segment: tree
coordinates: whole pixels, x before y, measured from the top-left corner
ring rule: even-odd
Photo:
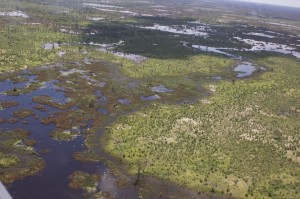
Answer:
[[[137,166],[137,178],[135,182],[134,181],[134,186],[137,186],[140,182],[140,178],[145,172],[146,167],[149,165],[148,160],[144,160],[142,161],[138,161]]]

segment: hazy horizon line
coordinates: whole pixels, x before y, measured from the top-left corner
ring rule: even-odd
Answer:
[[[297,0],[287,0],[283,2],[284,1],[278,0],[236,0],[239,1],[253,3],[272,5],[281,6],[289,7],[300,8],[300,1],[297,2]]]

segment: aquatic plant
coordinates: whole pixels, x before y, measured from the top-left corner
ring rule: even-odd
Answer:
[[[0,131],[0,144],[1,142],[0,149],[0,180],[5,183],[12,183],[17,180],[24,178],[24,177],[36,174],[44,168],[44,161],[39,157],[37,153],[33,151],[31,146],[35,145],[35,141],[27,139],[30,133],[21,129],[16,129],[12,131]]]
[[[95,174],[91,174],[80,171],[75,171],[70,175],[69,179],[70,179],[69,187],[73,189],[81,189],[87,192],[91,193],[95,193],[97,190],[97,186],[100,181],[100,176],[99,176]]]
[[[50,134],[50,138],[51,137],[56,140],[59,141],[69,141],[73,140],[80,135],[80,129],[79,132],[71,129],[69,130],[64,130],[58,129],[56,130]],[[75,128],[77,128],[76,126]]]
[[[23,119],[27,117],[30,117],[35,115],[35,112],[31,110],[23,109],[22,110],[18,110],[13,112],[13,116],[16,117]]]

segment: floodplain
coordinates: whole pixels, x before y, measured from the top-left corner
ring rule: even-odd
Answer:
[[[254,4],[229,1],[130,1],[113,0],[107,1],[33,1],[4,0],[0,2],[0,177],[14,198],[205,198],[284,198],[291,199],[300,197],[300,122],[300,36],[299,9],[264,5],[265,13]]]

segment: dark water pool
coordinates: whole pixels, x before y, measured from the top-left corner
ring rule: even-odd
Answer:
[[[14,199],[51,199],[68,198],[73,199],[82,198],[82,192],[68,187],[69,180],[68,178],[73,172],[77,170],[90,173],[96,173],[101,176],[102,180],[98,187],[98,191],[108,192],[116,198],[138,198],[138,194],[133,188],[121,190],[115,187],[114,182],[116,181],[115,177],[111,176],[108,168],[103,163],[83,163],[76,160],[71,155],[76,152],[85,150],[84,139],[82,135],[71,141],[65,142],[61,142],[51,139],[49,135],[56,127],[54,124],[46,125],[41,124],[39,118],[31,117],[25,118],[14,124],[6,123],[0,124],[0,129],[5,130],[10,130],[20,128],[31,132],[30,138],[34,139],[38,142],[34,148],[38,152],[47,148],[49,152],[41,155],[46,164],[46,168],[37,175],[27,177],[12,184],[8,189]],[[38,117],[43,118],[54,112],[61,111],[46,105],[47,111],[43,112],[33,108],[37,103],[32,102],[33,97],[41,95],[48,95],[56,102],[64,104],[70,100],[64,94],[64,90],[56,86],[54,81],[46,82],[42,84],[41,88],[28,94],[16,96],[9,96],[4,94],[5,91],[10,90],[16,87],[21,89],[25,87],[37,77],[35,76],[28,76],[28,82],[15,84],[8,80],[0,83],[0,102],[18,102],[20,105],[0,110],[0,116],[7,119],[11,118],[14,111],[22,109],[26,109],[33,110]],[[89,122],[87,128],[91,125]]]

